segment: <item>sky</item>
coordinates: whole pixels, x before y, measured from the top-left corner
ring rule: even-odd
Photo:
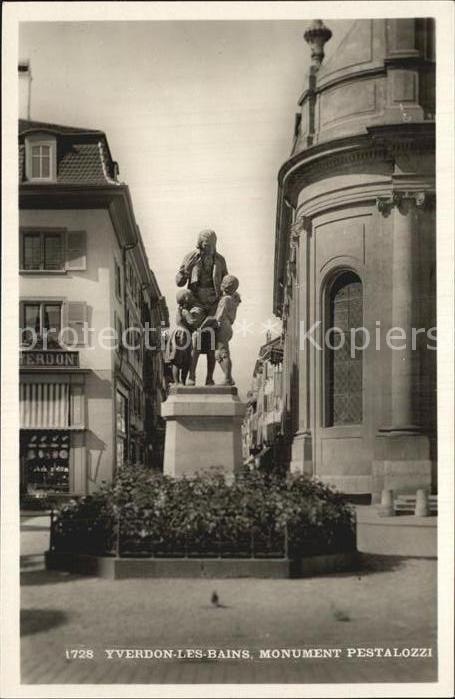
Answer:
[[[242,302],[238,310],[231,348],[234,377],[243,397],[249,387],[259,347],[264,341],[267,328],[275,335],[280,332],[280,323],[272,314],[273,265],[278,169],[290,155],[297,102],[305,86],[310,51],[302,36],[308,24],[305,20],[191,21],[157,21],[27,22],[19,26],[19,58],[30,60],[32,76],[31,119],[105,131],[113,157],[120,165],[120,179],[130,187],[136,219],[141,231],[150,262],[169,307],[172,324],[175,316],[175,274],[185,254],[194,248],[199,230],[213,228],[218,236],[218,251],[225,256],[229,272],[239,277]],[[334,35],[326,45],[327,61],[351,25],[353,20],[325,20]],[[204,378],[205,357],[201,357],[197,380]],[[217,367],[214,380],[222,381],[221,369]]]

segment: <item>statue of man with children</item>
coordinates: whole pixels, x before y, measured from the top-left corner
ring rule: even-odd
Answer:
[[[172,365],[173,383],[194,386],[196,382],[196,370],[200,354],[206,354],[207,360],[206,386],[214,385],[213,374],[217,362],[219,363],[224,375],[223,385],[234,385],[229,346],[233,333],[232,329],[240,299],[238,292],[239,281],[235,276],[228,274],[225,258],[216,251],[217,236],[213,230],[202,230],[198,237],[196,249],[185,256],[176,276],[177,287],[187,287],[177,292],[177,303],[176,326],[170,337],[165,360]]]

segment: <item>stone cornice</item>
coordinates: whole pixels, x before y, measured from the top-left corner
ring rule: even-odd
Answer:
[[[121,245],[136,245],[138,240],[137,226],[135,220],[133,208],[128,186],[124,184],[114,185],[95,185],[91,186],[69,185],[49,185],[21,184],[19,188],[19,209],[83,209],[104,208],[108,210]]]
[[[123,184],[87,185],[21,183],[19,187],[19,205],[21,209],[40,208],[66,209],[75,207],[84,209],[89,208],[106,208],[112,200],[121,198],[125,199],[125,204],[128,205],[127,186]]]
[[[373,142],[377,144],[381,144],[394,149],[403,149],[418,146],[421,144],[427,148],[435,146],[435,122],[430,120],[418,122],[402,122],[394,124],[388,124],[367,127],[367,131]]]
[[[388,216],[395,207],[403,213],[409,205],[414,205],[419,209],[431,209],[435,207],[435,192],[426,190],[420,191],[414,191],[394,190],[391,194],[385,197],[377,197],[376,202],[377,209],[385,216]]]
[[[324,190],[305,198],[304,193],[300,199],[299,211],[309,218],[313,218],[317,215],[349,206],[361,207],[373,204],[380,199],[387,199],[392,192],[426,193],[427,197],[425,207],[429,207],[430,203],[429,195],[434,191],[434,177],[406,178],[406,183],[399,183],[394,176],[385,174],[382,178],[369,182],[358,181],[338,187],[334,185]]]
[[[401,123],[375,127],[368,127],[367,133],[319,143],[296,154],[283,164],[278,175],[279,184],[283,187],[286,196],[290,198],[290,191],[296,179],[304,178],[306,184],[310,183],[315,177],[337,168],[349,167],[354,164],[368,161],[372,159],[386,159],[393,158],[394,154],[409,150],[418,151],[430,151],[434,148],[435,140],[435,129],[434,122],[421,122],[417,123]]]
[[[282,299],[282,288],[290,230],[283,213],[285,199],[295,205],[298,194],[304,187],[333,173],[351,174],[354,170],[358,172],[368,172],[362,166],[372,162],[393,162],[399,154],[408,151],[415,153],[430,153],[434,151],[435,137],[435,122],[420,122],[418,123],[400,123],[368,128],[367,133],[317,144],[297,154],[284,163],[279,172],[278,179],[279,184],[275,249],[274,312],[279,315]],[[381,197],[372,196],[373,201]]]

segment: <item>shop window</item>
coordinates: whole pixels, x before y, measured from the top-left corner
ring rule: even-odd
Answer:
[[[46,333],[48,340],[57,342],[59,334],[62,328],[62,304],[53,302],[34,302],[23,302],[21,305],[21,343],[26,346],[32,344],[35,338],[34,335],[41,337]]]
[[[65,266],[64,255],[64,234],[62,231],[52,232],[44,232],[34,231],[32,232],[24,232],[21,237],[22,241],[21,260],[21,270],[28,271],[57,271],[64,270]]]
[[[362,405],[363,399],[362,379],[363,375],[363,359],[361,350],[351,350],[351,329],[363,327],[363,293],[361,280],[355,273],[347,271],[338,275],[327,290],[327,307],[326,305],[328,324],[325,331],[331,329],[328,340],[333,349],[326,346],[326,417],[325,426],[332,426],[362,423],[363,415]]]
[[[70,433],[66,430],[21,430],[20,437],[21,478],[23,488],[30,494],[40,491],[60,493],[69,492],[69,473]]]

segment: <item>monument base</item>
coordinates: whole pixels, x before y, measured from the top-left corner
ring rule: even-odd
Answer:
[[[242,463],[241,425],[245,411],[245,405],[240,401],[236,386],[173,386],[167,400],[161,405],[161,414],[166,422],[166,431],[164,457],[164,474],[175,477],[192,476],[203,471],[216,470],[231,478]]]

